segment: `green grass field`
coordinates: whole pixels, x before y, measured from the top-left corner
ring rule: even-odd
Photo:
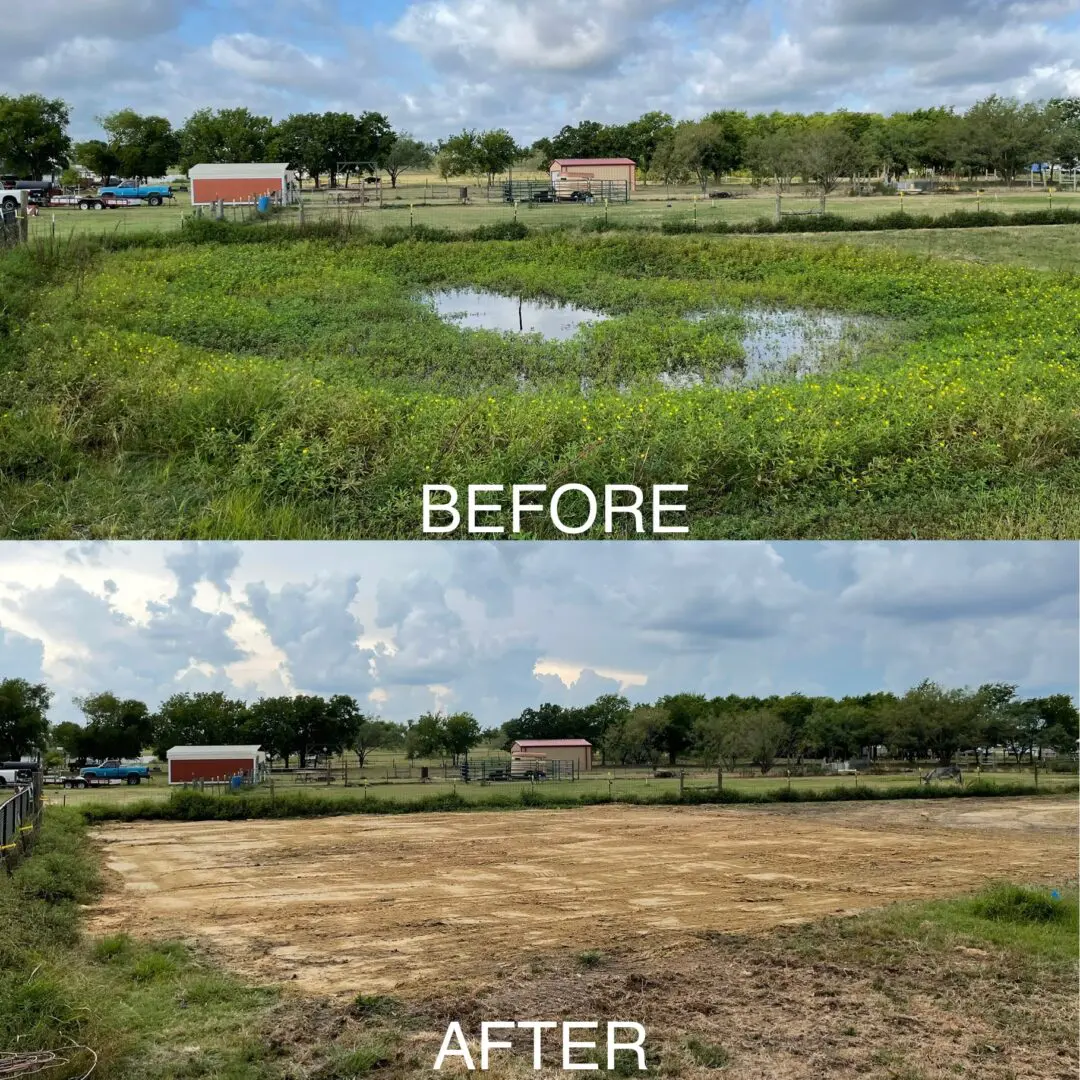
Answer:
[[[1072,275],[925,257],[912,237],[910,255],[885,244],[724,237],[542,234],[520,241],[380,243],[370,238],[292,240],[237,228],[227,241],[126,246],[120,251],[27,248],[0,261],[9,303],[9,333],[0,342],[0,534],[10,537],[407,538],[420,536],[423,483],[581,483],[601,492],[606,483],[687,484],[691,538],[1059,538],[1080,533],[1077,320],[1080,284]],[[596,309],[609,316],[564,342],[466,329],[439,318],[423,300],[430,289],[463,287]],[[742,382],[748,317],[784,310],[811,334],[815,312],[841,313],[854,321],[810,377],[790,378],[790,359],[762,382]],[[536,515],[526,537],[560,537],[547,516]],[[701,382],[687,389],[665,389],[661,377]],[[583,511],[571,497],[562,504],[568,523]]]

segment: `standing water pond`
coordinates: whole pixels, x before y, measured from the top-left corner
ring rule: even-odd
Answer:
[[[739,346],[734,355],[723,349],[714,364],[661,372],[658,380],[671,389],[684,389],[696,386],[756,383],[777,378],[798,378],[859,357],[868,339],[882,329],[881,321],[857,315],[749,305],[740,309],[722,308],[683,316],[686,322],[717,330],[726,338],[733,335]],[[603,312],[556,301],[529,300],[478,289],[455,289],[432,292],[424,298],[443,320],[464,329],[539,336],[549,341],[569,341],[582,335],[582,331],[614,317]]]

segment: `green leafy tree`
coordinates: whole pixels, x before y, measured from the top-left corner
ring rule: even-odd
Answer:
[[[447,749],[444,718],[440,713],[429,711],[420,716],[415,723],[408,729],[406,747],[408,755],[412,758],[429,758],[440,754]]]
[[[245,727],[245,742],[257,743],[270,755],[283,761],[286,768],[298,747],[297,718],[294,700],[290,695],[258,699],[248,708],[248,718]]]
[[[99,121],[109,138],[109,147],[119,163],[120,172],[135,179],[162,176],[176,163],[180,153],[180,139],[166,118],[157,116],[144,116],[129,107],[104,117]]]
[[[106,183],[110,177],[116,176],[120,172],[122,165],[121,159],[109,143],[100,139],[94,139],[75,144],[73,151],[74,160],[81,166],[99,178],[100,183]]]
[[[32,684],[23,678],[8,678],[0,682],[0,760],[19,760],[23,755],[44,749],[48,730],[47,712],[53,695],[44,684]]]
[[[67,133],[69,118],[69,107],[62,99],[47,99],[41,94],[27,94],[17,97],[0,95],[0,171],[32,179],[41,179],[47,174],[56,174],[68,165],[71,140]]]
[[[340,754],[355,744],[359,728],[367,719],[355,699],[351,695],[338,694],[333,696],[327,701],[325,723],[321,733],[323,749],[328,753]]]
[[[711,177],[718,180],[741,164],[743,153],[743,130],[738,121],[730,114],[714,114],[709,118],[699,121],[684,121],[675,126],[671,148],[666,151],[686,171],[695,177],[704,192]]]
[[[208,108],[199,109],[188,118],[178,132],[180,143],[179,159],[181,168],[186,171],[198,163],[233,163],[266,160],[274,132],[274,126],[271,118],[254,114],[245,107],[216,110]]]
[[[404,731],[401,726],[390,722],[364,717],[357,728],[353,746],[358,758],[359,768],[364,767],[372,751],[379,749],[390,749],[403,744]]]
[[[799,151],[800,171],[806,179],[816,184],[824,196],[835,190],[843,177],[854,177],[859,168],[862,152],[857,141],[844,126],[838,123],[826,123],[808,127],[801,136],[798,145]]]
[[[438,165],[440,173],[444,179],[454,176],[477,175],[482,170],[479,164],[478,133],[474,130],[462,130],[461,132],[438,143]]]
[[[652,111],[644,114],[636,120],[624,126],[624,135],[617,152],[619,156],[626,156],[635,161],[645,183],[646,182],[658,147],[664,138],[674,131],[674,123],[670,114],[658,111]]]
[[[668,758],[669,765],[676,764],[678,756],[688,750],[693,744],[695,727],[697,720],[708,712],[708,703],[706,698],[701,694],[682,693],[659,698],[656,707],[666,713],[667,721],[663,730],[661,746]]]
[[[468,751],[480,741],[481,735],[480,725],[472,714],[465,712],[451,714],[445,718],[442,725],[444,733],[445,747],[452,754],[453,764],[457,764],[460,757],[468,755]]]
[[[137,757],[154,742],[154,725],[150,712],[145,703],[136,699],[122,699],[107,691],[74,700],[86,718],[81,748],[87,756],[99,759]]]
[[[52,744],[63,751],[66,756],[80,763],[84,762],[86,757],[83,747],[83,739],[84,731],[83,727],[73,721],[64,721],[51,727],[50,734]]]
[[[741,717],[742,733],[742,751],[751,763],[758,767],[763,776],[769,772],[789,742],[791,735],[790,727],[774,712],[769,709],[743,713]]]
[[[768,179],[775,185],[777,191],[782,192],[789,188],[801,165],[801,158],[798,145],[789,132],[774,131],[750,136],[747,140],[745,151],[747,162],[755,179],[760,181]]]
[[[158,757],[164,759],[169,748],[179,745],[227,745],[248,742],[249,709],[245,702],[229,698],[221,691],[174,694],[164,701],[153,718],[153,736],[154,750]]]
[[[290,166],[311,178],[318,189],[322,174],[327,171],[329,162],[325,144],[322,136],[320,115],[315,113],[291,114],[277,126],[272,137],[272,153],[277,158],[288,162]]]
[[[890,741],[908,756],[922,757],[926,753],[935,756],[941,765],[948,765],[959,750],[973,748],[982,745],[986,698],[977,691],[962,689],[946,689],[929,680],[925,680],[898,699],[890,711]]]
[[[440,172],[443,177],[472,175],[478,178],[486,177],[489,184],[493,182],[495,175],[504,171],[525,153],[504,128],[480,132],[474,130],[465,130],[439,143],[438,150]]]
[[[344,165],[351,176],[353,169],[348,163],[365,162],[376,162],[379,152],[378,140],[366,137],[363,121],[352,114],[341,112],[327,112],[317,116],[314,122],[313,131],[317,162],[329,173],[330,187],[337,187],[339,168]],[[374,167],[369,165],[368,172]]]
[[[718,767],[725,771],[733,771],[745,749],[743,714],[735,711],[709,712],[698,717],[695,723],[695,743],[701,762],[710,767]]]
[[[607,764],[605,751],[607,730],[622,724],[632,711],[630,703],[625,696],[617,694],[605,694],[597,698],[595,702],[578,711],[583,721],[577,729],[578,734],[565,736],[586,738],[600,751],[602,764]]]
[[[392,188],[396,188],[399,178],[405,173],[411,170],[430,168],[433,158],[432,150],[423,142],[403,132],[391,143],[388,149],[383,152],[380,163],[389,176]]]
[[[1047,128],[1047,158],[1051,165],[1058,165],[1070,170],[1080,166],[1080,97],[1052,99],[1046,104],[1045,121]]]
[[[496,175],[504,172],[523,156],[524,152],[505,129],[497,129],[482,132],[477,138],[474,167],[478,173],[486,174],[488,184],[492,184]]]
[[[1017,174],[1048,155],[1052,142],[1044,114],[1037,104],[1031,103],[1021,104],[1015,99],[994,94],[972,106],[965,114],[962,131],[968,160],[986,169],[992,170],[1008,185],[1012,184]]]

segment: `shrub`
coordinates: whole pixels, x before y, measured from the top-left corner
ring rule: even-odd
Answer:
[[[1054,897],[1046,890],[1014,885],[999,885],[991,888],[973,901],[973,909],[978,916],[994,921],[1016,923],[1047,923],[1069,920],[1071,913],[1069,907]]]

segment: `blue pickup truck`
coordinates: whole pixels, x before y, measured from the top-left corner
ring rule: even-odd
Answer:
[[[104,761],[99,764],[82,768],[77,776],[65,777],[62,783],[64,787],[74,788],[91,786],[97,784],[110,784],[116,782],[125,782],[129,784],[138,784],[144,779],[150,781],[150,771],[147,765],[125,765],[114,759]]]
[[[102,186],[97,194],[101,197],[110,197],[120,199],[137,199],[145,202],[151,206],[161,206],[165,199],[172,200],[175,196],[172,188],[167,185],[140,185],[132,180],[123,180],[119,184]]]

